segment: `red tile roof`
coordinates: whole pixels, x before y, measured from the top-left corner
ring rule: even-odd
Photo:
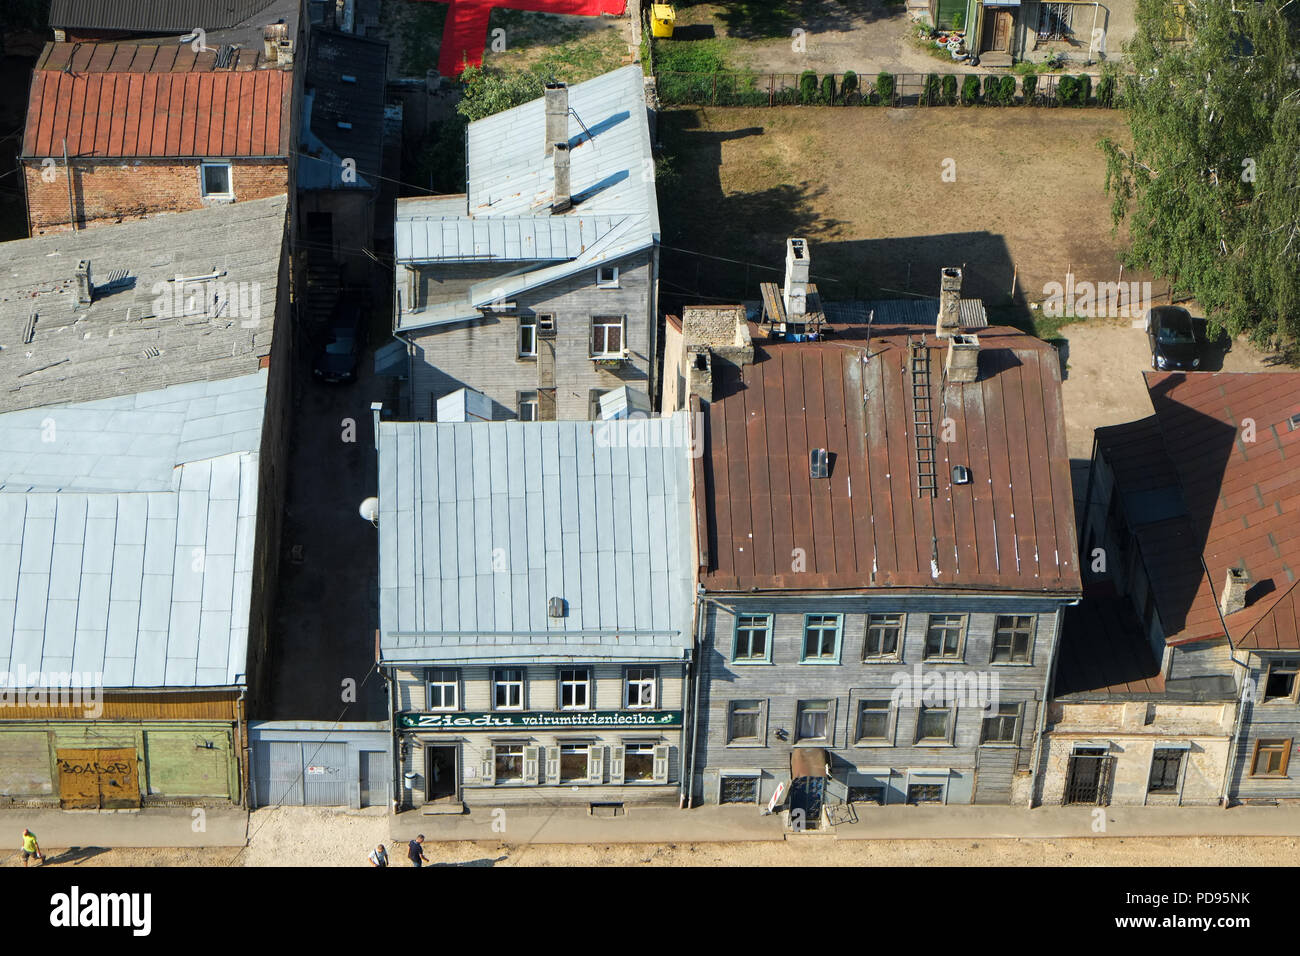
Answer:
[[[66,138],[69,157],[281,157],[288,153],[292,71],[258,68],[260,53],[242,50],[227,69],[216,68],[216,51],[196,53],[187,45],[109,44],[48,44],[32,76],[23,149],[23,157],[60,156]]]
[[[742,368],[715,363],[715,396],[705,411],[706,453],[697,461],[698,523],[708,551],[702,556],[702,582],[710,591],[921,588],[1081,593],[1061,395],[1059,354],[1046,343],[1009,328],[981,329],[980,379],[972,384],[948,383],[942,375],[946,341],[929,336],[934,433],[940,438],[945,416],[954,420],[954,442],[936,441],[939,497],[918,497],[908,342],[921,330],[877,327],[868,342],[865,329],[842,327],[828,340],[806,343],[765,343],[755,328],[755,363]],[[810,479],[809,451],[825,447],[832,457],[829,479]],[[952,485],[952,465],[970,468],[972,483]],[[805,552],[806,568],[793,571],[795,548]]]

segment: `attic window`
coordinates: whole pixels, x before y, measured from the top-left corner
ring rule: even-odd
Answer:
[[[338,128],[345,130],[349,130],[352,129],[352,125],[350,122],[340,121],[337,124]]]
[[[971,475],[970,471],[966,466],[960,465],[955,465],[952,469],[952,483],[958,485],[968,484],[971,480]]]
[[[1293,431],[1300,430],[1300,413],[1291,416],[1288,420],[1288,425],[1289,431]]]
[[[200,168],[200,177],[201,193],[204,198],[233,199],[233,191],[231,181],[231,163],[201,163]]]
[[[356,76],[345,74],[341,74],[341,82],[352,83],[358,82]]]
[[[598,288],[619,288],[619,269],[615,266],[597,268],[597,275],[596,284]]]
[[[826,449],[813,449],[810,453],[810,476],[815,479],[820,478],[827,478],[829,475],[829,457]]]

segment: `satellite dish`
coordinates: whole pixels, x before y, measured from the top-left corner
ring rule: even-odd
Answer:
[[[379,499],[376,497],[368,497],[362,501],[358,509],[360,516],[371,522],[374,526],[378,527],[379,507]]]

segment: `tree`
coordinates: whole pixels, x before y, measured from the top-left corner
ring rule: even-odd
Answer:
[[[545,83],[540,74],[533,72],[510,72],[488,68],[470,67],[460,75],[463,86],[462,98],[457,105],[458,113],[471,122],[514,107],[543,96]]]
[[[1128,110],[1132,144],[1129,148],[1107,137],[1100,144],[1107,158],[1106,189],[1111,196],[1113,225],[1129,220],[1131,244],[1124,261],[1167,277],[1176,288],[1195,296],[1216,328],[1285,346],[1300,343],[1300,85],[1296,55],[1300,47],[1300,4],[1292,0],[1263,0],[1257,3],[1200,2],[1180,5],[1185,22],[1172,21],[1168,0],[1137,0],[1137,33],[1124,52],[1133,72],[1122,85],[1119,104]]]

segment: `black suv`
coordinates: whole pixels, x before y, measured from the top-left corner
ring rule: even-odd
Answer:
[[[355,381],[364,337],[364,324],[360,306],[350,303],[340,303],[336,308],[330,326],[330,337],[318,350],[313,363],[313,376],[320,381],[330,383],[346,383]]]
[[[1147,310],[1145,325],[1151,356],[1152,368],[1159,370],[1194,370],[1200,368],[1204,361],[1207,341],[1205,318],[1193,318],[1186,309],[1176,306],[1158,306]]]

